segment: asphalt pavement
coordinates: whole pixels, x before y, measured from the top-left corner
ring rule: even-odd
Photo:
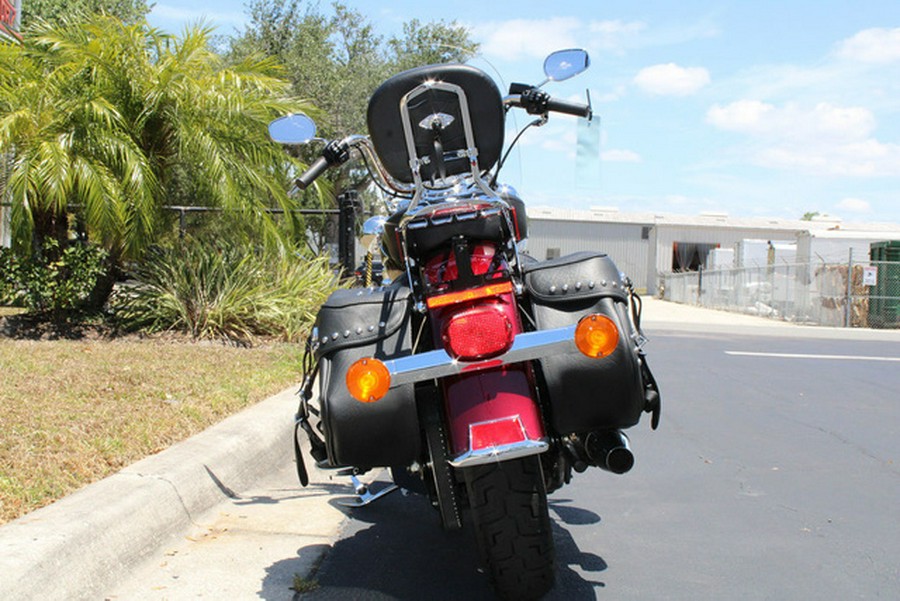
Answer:
[[[303,586],[305,578],[339,536],[346,513],[335,500],[352,492],[346,482],[311,468],[311,487],[288,486],[294,469],[290,443],[297,387],[292,387],[194,437],[135,464],[60,501],[0,527],[0,598],[9,600],[47,598],[80,599],[183,599],[191,597],[289,599],[294,596],[288,585]],[[650,298],[645,299],[643,326],[647,333],[684,330],[724,334],[900,341],[900,331],[835,329],[801,326],[761,318],[675,304]],[[214,544],[214,552],[201,552]]]

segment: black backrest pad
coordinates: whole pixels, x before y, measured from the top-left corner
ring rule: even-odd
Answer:
[[[376,90],[370,99],[367,118],[369,133],[376,150],[388,172],[397,180],[409,183],[413,181],[401,117],[400,104],[402,97],[418,86],[429,81],[440,81],[460,86],[465,94],[472,123],[480,170],[490,169],[498,160],[502,149],[504,130],[504,112],[500,92],[493,80],[485,73],[473,67],[459,64],[441,64],[415,68],[391,77]],[[433,151],[433,136],[431,131],[417,125],[428,116],[442,113],[453,117],[453,121],[442,133],[442,142],[445,154],[467,149],[458,95],[442,90],[431,90],[413,99],[409,106],[411,123],[414,134],[417,156],[430,157]],[[467,158],[445,158],[448,176],[468,171]],[[422,177],[426,180],[431,179],[433,163],[422,166]]]

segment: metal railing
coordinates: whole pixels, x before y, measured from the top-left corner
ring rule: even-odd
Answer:
[[[362,213],[357,193],[353,190],[337,196],[337,209],[294,209],[290,211],[294,215],[323,218],[320,227],[313,227],[307,224],[307,241],[311,251],[318,254],[328,253],[333,255],[337,264],[348,273],[352,273],[356,265],[356,239],[357,221]],[[163,205],[161,210],[178,215],[177,230],[179,238],[183,239],[196,223],[190,223],[192,216],[202,219],[211,215],[223,213],[224,209],[217,207]],[[10,216],[12,203],[0,199],[0,247],[10,247]],[[286,211],[276,208],[267,208],[266,212],[273,215],[283,215]],[[69,209],[78,210],[80,205],[69,205]]]
[[[846,263],[800,263],[661,274],[660,295],[666,300],[805,324],[838,327],[900,328],[900,262],[857,260],[851,255]]]

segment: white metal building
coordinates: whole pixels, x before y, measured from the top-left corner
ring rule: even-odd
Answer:
[[[697,262],[704,264],[709,251],[716,248],[739,249],[744,241],[753,240],[771,241],[776,253],[775,260],[839,262],[846,260],[851,247],[857,259],[867,258],[869,243],[882,240],[900,239],[900,224],[845,224],[833,219],[822,219],[810,221],[761,218],[731,218],[724,214],[702,214],[697,216],[645,213],[624,214],[614,209],[577,210],[536,207],[528,209],[529,227],[528,254],[539,260],[556,257],[583,250],[600,250],[610,255],[621,270],[634,281],[636,287],[654,295],[658,285],[658,274],[683,269],[696,268]],[[792,249],[777,257],[778,248]],[[742,255],[737,251],[736,260]]]

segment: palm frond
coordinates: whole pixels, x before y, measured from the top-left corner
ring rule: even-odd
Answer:
[[[298,164],[266,137],[266,124],[273,118],[291,112],[316,113],[309,102],[289,96],[289,86],[278,63],[273,58],[253,54],[229,66],[210,47],[211,26],[200,23],[174,38],[141,22],[131,25],[106,16],[76,16],[55,23],[37,22],[28,29],[24,44],[16,49],[0,47],[0,151],[15,150],[16,162],[8,185],[21,217],[18,222],[23,230],[35,224],[23,216],[32,209],[64,213],[72,202],[81,206],[90,233],[135,257],[153,240],[173,167],[188,175],[202,196],[196,201],[238,212],[259,225],[264,241],[276,243],[281,230],[268,211],[272,206],[289,210],[295,205],[286,193],[287,170]]]

